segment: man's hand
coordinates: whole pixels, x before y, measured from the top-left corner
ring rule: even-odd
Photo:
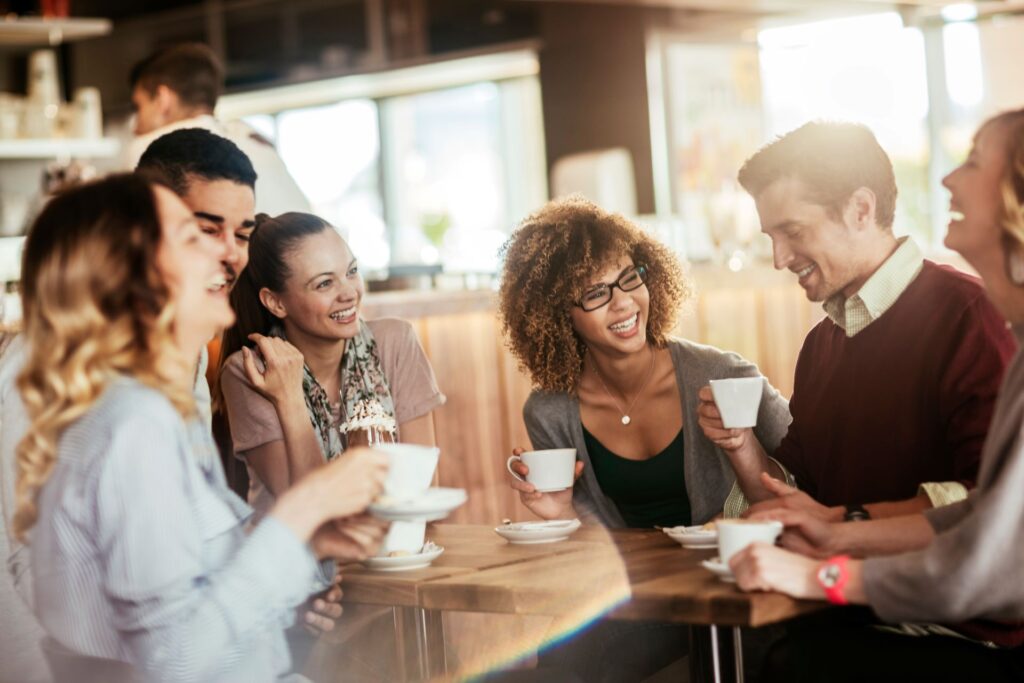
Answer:
[[[763,512],[786,510],[801,511],[818,519],[825,522],[838,522],[842,521],[844,509],[840,507],[832,508],[820,504],[807,494],[772,477],[766,473],[761,473],[761,482],[768,491],[776,497],[752,505],[744,514],[745,517],[753,516]]]
[[[315,636],[330,632],[335,628],[336,622],[344,611],[340,603],[343,593],[340,585],[341,577],[340,571],[335,577],[334,582],[329,589],[318,595],[312,596],[300,610],[302,611],[301,620],[306,631]]]
[[[698,395],[699,402],[697,411],[699,424],[705,436],[717,446],[727,452],[736,452],[748,445],[754,437],[751,429],[730,429],[725,427],[713,396],[710,386],[704,386],[699,390]]]
[[[838,524],[831,524],[805,512],[785,509],[776,509],[757,513],[751,516],[752,519],[775,520],[782,522],[785,528],[780,538],[780,545],[799,554],[823,560],[846,551],[839,546],[837,534]]]

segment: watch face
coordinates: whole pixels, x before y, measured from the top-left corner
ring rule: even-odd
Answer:
[[[834,564],[827,564],[820,568],[818,575],[819,582],[825,587],[828,588],[834,587],[840,578],[841,571],[840,567]]]

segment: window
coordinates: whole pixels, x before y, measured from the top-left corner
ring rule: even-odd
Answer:
[[[495,63],[493,54],[486,63],[470,57],[458,68],[446,63],[423,68],[416,77],[396,71],[378,75],[352,77],[336,85],[288,86],[280,94],[268,91],[227,98],[229,114],[238,115],[275,142],[285,164],[310,201],[315,212],[342,230],[366,270],[381,270],[389,266],[438,264],[448,271],[463,273],[492,273],[498,270],[498,250],[513,226],[548,198],[539,86],[535,56],[525,63],[507,61]]]
[[[752,202],[734,180],[742,162],[766,142],[813,119],[851,120],[869,125],[893,161],[899,192],[895,229],[900,234],[913,234],[923,245],[939,245],[944,230],[938,229],[937,178],[934,165],[925,35],[919,28],[905,27],[898,13],[884,13],[762,29],[733,42],[695,43],[691,37],[667,34],[655,37],[653,54],[658,61],[664,124],[656,126],[670,151],[664,185],[672,189],[661,193],[658,212],[679,215],[688,234],[685,240],[689,257],[717,256],[732,267],[740,267],[751,251],[768,258],[768,243],[758,235],[760,226]]]

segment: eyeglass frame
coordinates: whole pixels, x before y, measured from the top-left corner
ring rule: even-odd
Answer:
[[[586,308],[583,304],[583,299],[578,300],[573,302],[573,305],[581,309],[585,312],[592,312],[601,308],[609,304],[614,297],[614,290],[616,287],[625,292],[634,291],[647,283],[649,272],[645,264],[637,264],[622,274],[613,283],[600,283],[600,286],[606,287],[608,291],[608,298],[600,304],[592,308]],[[623,279],[635,272],[640,276],[640,283],[633,287],[627,289],[620,284]],[[593,291],[596,287],[587,291]],[[584,298],[588,292],[584,292]]]

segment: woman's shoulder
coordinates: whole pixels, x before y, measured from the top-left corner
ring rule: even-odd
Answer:
[[[384,318],[367,319],[365,321],[376,341],[380,343],[399,342],[403,340],[414,339],[418,338],[412,323],[404,319],[392,317],[382,317]]]
[[[75,445],[69,450],[85,454],[91,450],[107,451],[113,443],[144,442],[151,443],[155,447],[184,434],[184,420],[166,395],[134,378],[121,376],[110,381],[97,401],[74,423],[67,429],[67,439],[62,438],[62,443],[69,441]]]
[[[716,376],[746,376],[759,374],[756,365],[739,354],[713,346],[673,337],[668,340],[668,346],[675,362],[677,373],[695,373],[712,378]]]
[[[558,421],[562,419],[568,419],[574,398],[565,392],[556,392],[534,389],[528,396],[523,409],[524,417],[528,420]]]
[[[126,409],[126,415],[136,414],[161,417],[166,416],[178,416],[177,412],[170,400],[163,392],[132,377],[122,376],[111,381],[105,389],[97,407],[106,412],[112,412]]]
[[[226,358],[221,364],[220,375],[221,384],[240,384],[248,388],[252,388],[245,368],[243,351],[240,349]],[[265,369],[262,358],[259,353],[252,353],[257,369],[262,373]]]

